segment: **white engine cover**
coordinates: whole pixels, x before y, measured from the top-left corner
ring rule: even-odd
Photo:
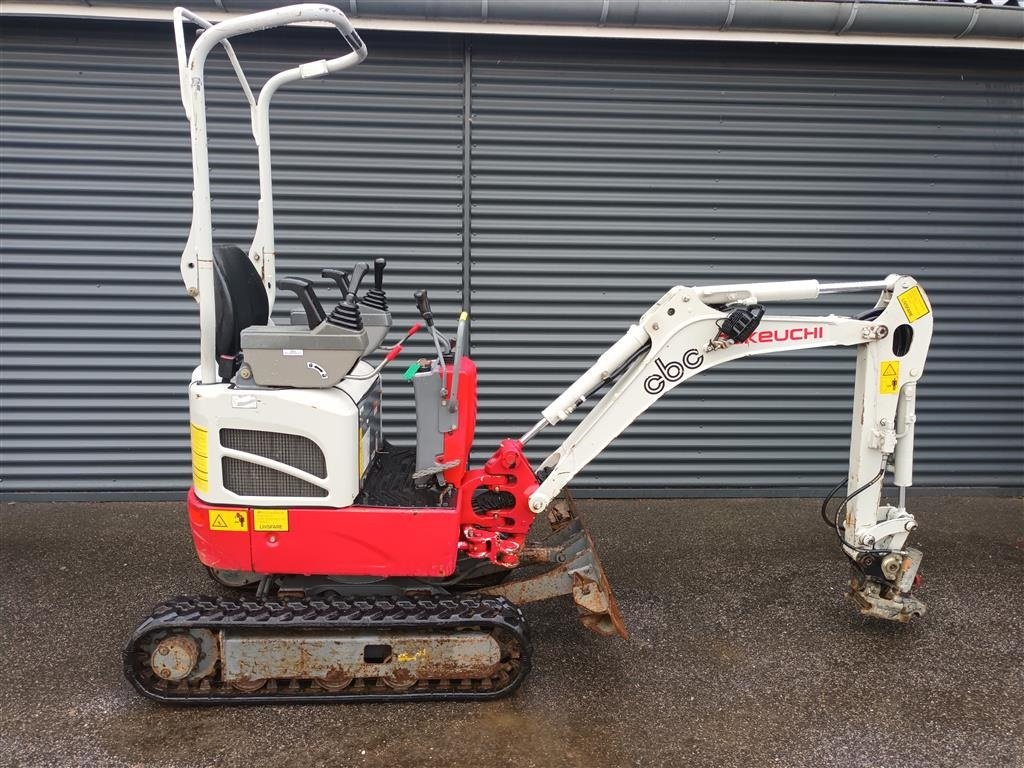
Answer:
[[[193,488],[203,502],[253,506],[287,506],[348,507],[360,492],[361,481],[380,444],[381,389],[379,375],[363,381],[348,379],[332,389],[240,389],[224,383],[202,385],[198,368],[189,387],[193,472]],[[366,376],[373,368],[361,361],[352,372]]]

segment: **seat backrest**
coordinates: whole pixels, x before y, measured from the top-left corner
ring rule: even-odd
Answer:
[[[213,246],[216,311],[216,353],[218,360],[225,356],[232,357],[240,353],[240,332],[250,326],[267,324],[269,317],[269,301],[259,273],[244,251],[239,246],[222,244]]]

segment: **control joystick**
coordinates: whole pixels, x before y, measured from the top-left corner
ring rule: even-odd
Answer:
[[[414,292],[413,294],[417,309],[427,326],[432,329],[434,325],[434,317],[431,308],[428,295],[426,289],[422,289]]]
[[[325,320],[325,313],[314,291],[312,282],[306,278],[288,276],[281,278],[277,281],[278,290],[287,290],[295,293],[306,314],[308,328],[313,329]]]
[[[384,311],[389,309],[385,293],[383,289],[383,278],[384,272],[387,262],[382,257],[374,260],[374,276],[373,287],[369,289],[360,301],[364,306]]]
[[[351,269],[325,268],[321,270],[321,277],[333,280],[336,284],[340,291],[342,298],[344,298],[348,292],[349,277],[351,273]]]
[[[342,299],[327,318],[327,322],[334,326],[354,331],[359,331],[363,329],[363,322],[357,302],[357,294],[362,280],[369,268],[366,262],[355,264],[350,277],[347,282],[347,291]],[[334,272],[340,270],[323,270]],[[338,280],[339,286],[341,286],[341,280]]]

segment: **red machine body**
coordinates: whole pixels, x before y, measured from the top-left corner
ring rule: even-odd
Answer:
[[[191,490],[188,499],[189,519],[197,554],[203,564],[216,569],[265,573],[342,575],[444,577],[455,570],[460,531],[458,510],[449,507],[417,508],[352,507],[342,508],[291,508],[275,511],[277,520],[286,520],[280,530],[259,530],[258,512],[253,508],[205,504]],[[213,528],[218,517],[231,517],[229,530]]]
[[[188,497],[189,521],[199,561],[214,569],[279,574],[443,578],[454,573],[459,552],[509,567],[518,565],[518,555],[534,517],[526,503],[535,479],[518,441],[505,440],[482,469],[466,471],[474,436],[477,411],[477,368],[470,359],[464,357],[459,368],[458,427],[445,435],[442,462],[460,460],[457,466],[444,472],[445,479],[457,489],[449,506],[413,507],[350,506],[345,508],[309,507],[266,509],[203,502],[191,488]],[[514,506],[492,510],[474,508],[473,500],[478,491],[507,492],[514,496]]]

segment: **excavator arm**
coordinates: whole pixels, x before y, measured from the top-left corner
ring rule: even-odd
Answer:
[[[910,276],[892,275],[879,282],[822,284],[815,280],[700,287],[677,286],[668,291],[589,369],[543,411],[543,419],[520,440],[525,444],[544,428],[565,421],[581,403],[613,378],[615,383],[557,449],[544,460],[537,473],[540,484],[529,494],[529,507],[535,514],[545,511],[566,485],[646,410],[675,387],[706,370],[744,357],[828,346],[858,347],[847,489],[832,518],[841,547],[853,564],[852,595],[866,614],[903,621],[924,612],[924,605],[909,595],[922,554],[904,546],[917,521],[905,508],[905,489],[912,484],[916,386],[923,373],[934,319],[924,290]],[[858,318],[770,315],[765,308],[766,303],[817,299],[822,294],[880,290],[876,305]],[[900,496],[897,506],[880,503],[885,471],[891,471]]]

